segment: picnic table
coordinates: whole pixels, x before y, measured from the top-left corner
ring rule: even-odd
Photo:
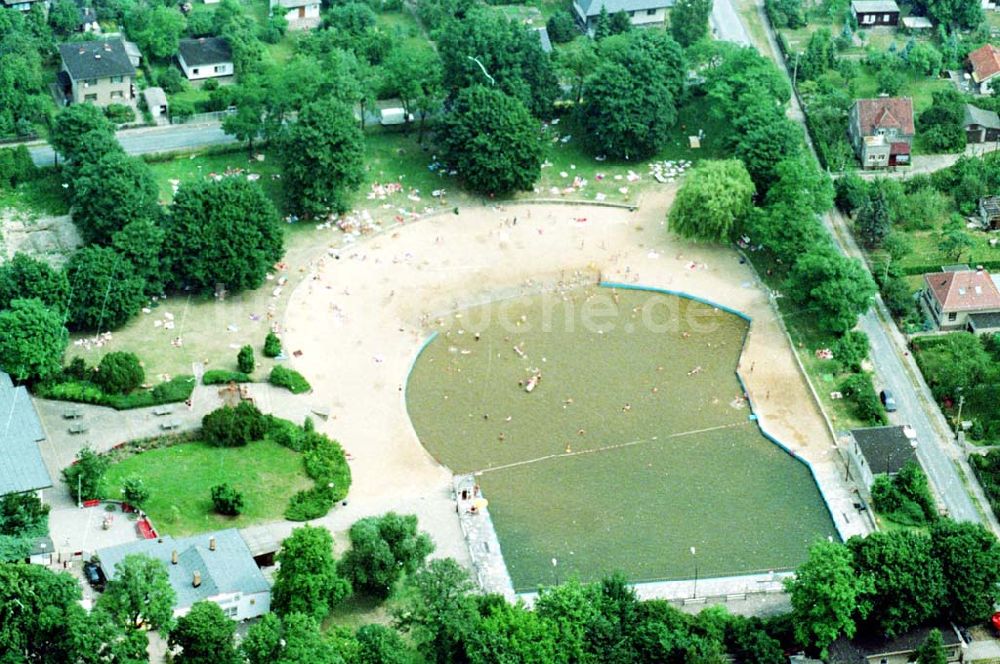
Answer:
[[[70,434],[77,434],[84,433],[88,431],[87,425],[81,422],[77,422],[79,423],[74,423],[69,426],[68,430]]]
[[[170,420],[172,421],[163,422],[160,426],[162,430],[169,430],[176,429],[180,427],[180,423],[175,420]]]
[[[74,408],[63,411],[62,415],[64,419],[76,419],[82,417],[83,414],[81,409]]]
[[[159,406],[152,411],[155,416],[162,416],[171,414],[173,412],[173,408],[169,406]]]

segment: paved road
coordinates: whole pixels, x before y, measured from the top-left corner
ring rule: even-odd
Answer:
[[[225,134],[218,123],[209,124],[172,125],[117,131],[117,137],[125,152],[133,155],[161,153],[217,145],[231,144],[237,142],[234,138]],[[55,158],[53,149],[46,143],[28,146],[34,163],[39,166],[52,166]]]
[[[743,45],[751,46],[752,43],[748,34],[732,4],[731,0],[714,0],[710,21],[713,32],[717,39],[737,43]]]

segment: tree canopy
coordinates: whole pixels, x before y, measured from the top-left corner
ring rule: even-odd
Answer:
[[[0,311],[0,367],[18,381],[33,381],[55,375],[61,370],[63,358],[68,341],[68,334],[61,314],[47,307],[38,299],[16,299],[11,302],[9,308]]]
[[[208,291],[220,284],[232,292],[258,287],[263,283],[267,272],[283,254],[283,238],[278,213],[259,185],[241,178],[233,177],[185,184],[178,191],[166,223],[165,257],[171,266],[170,281],[176,287],[189,286],[198,291]]]
[[[291,535],[283,541],[277,559],[280,564],[272,591],[272,609],[280,615],[301,613],[322,621],[334,606],[350,594],[350,584],[341,575],[333,556],[333,540],[328,530],[321,527],[303,526],[292,531]]]
[[[866,312],[871,304],[876,288],[871,276],[858,261],[845,257],[827,244],[820,244],[810,249],[799,257],[791,270],[786,287],[789,297],[799,306],[813,315],[821,328],[833,332],[845,332],[856,325],[858,316]]]
[[[754,186],[742,162],[735,160],[709,161],[701,162],[687,174],[682,183],[668,217],[670,229],[683,237],[716,242],[726,242],[742,229],[743,222],[751,210]]]
[[[170,633],[168,643],[171,648],[181,648],[181,652],[174,657],[173,661],[177,664],[241,664],[242,660],[238,655],[234,643],[236,625],[214,601],[199,601],[192,605],[190,611],[178,620],[176,625]]]
[[[8,308],[14,299],[37,299],[53,310],[61,313],[66,311],[69,295],[69,287],[65,274],[52,268],[47,263],[19,251],[9,260],[0,265],[0,310]]]
[[[344,556],[340,564],[341,570],[356,591],[363,590],[377,597],[388,597],[397,581],[404,575],[412,574],[423,565],[426,558],[435,548],[428,534],[417,531],[417,519],[415,515],[401,515],[390,512],[382,516],[365,518],[353,523],[349,532],[351,547]]]
[[[115,567],[113,578],[108,579],[105,590],[98,600],[98,607],[107,612],[123,628],[132,629],[144,624],[153,629],[170,628],[173,618],[173,609],[176,598],[175,592],[170,583],[167,571],[162,562],[142,554],[132,554],[124,557]]]
[[[712,0],[679,0],[672,8],[670,14],[670,30],[673,37],[681,46],[687,47],[708,36],[708,27],[709,17],[712,11]]]
[[[135,219],[155,219],[159,214],[157,185],[147,164],[138,158],[128,156],[120,150],[113,150],[100,156],[96,160],[79,165],[73,184],[73,221],[85,239],[91,243],[107,244],[113,235]]]
[[[87,246],[72,255],[66,267],[66,275],[72,292],[69,321],[74,329],[99,331],[117,328],[126,322],[142,308],[146,301],[144,293],[145,282],[136,272],[131,262],[113,249],[107,247]]]
[[[469,188],[476,192],[490,194],[503,194],[531,188],[540,175],[542,159],[542,149],[539,124],[519,100],[495,88],[476,85],[461,91],[456,98],[453,109],[445,118],[439,134],[445,161],[457,170]]]

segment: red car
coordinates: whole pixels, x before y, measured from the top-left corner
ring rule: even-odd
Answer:
[[[991,616],[990,623],[993,628],[998,632],[1000,632],[1000,612],[996,612]]]

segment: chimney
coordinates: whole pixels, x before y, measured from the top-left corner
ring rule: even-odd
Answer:
[[[193,579],[192,583],[194,588],[200,587],[201,583],[201,576],[200,571],[196,570],[193,573]]]
[[[177,550],[173,550],[171,556],[171,562],[174,566],[178,564],[178,554]]]
[[[214,536],[209,538],[209,550],[211,551],[215,551],[216,549],[216,539]]]

